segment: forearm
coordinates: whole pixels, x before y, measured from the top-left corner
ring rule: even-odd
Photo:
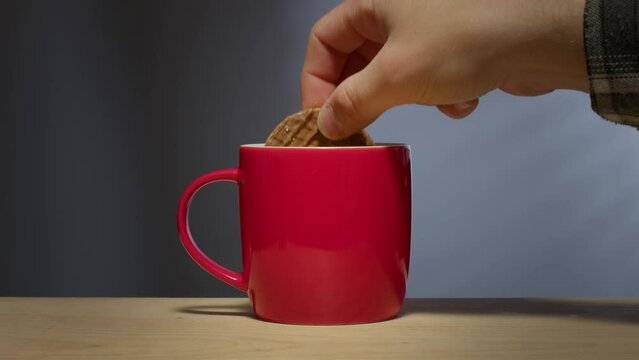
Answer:
[[[584,20],[584,32],[586,55],[590,85],[590,91],[593,110],[603,117],[614,122],[639,127],[639,25],[637,15],[639,8],[639,2],[635,0],[586,0]]]

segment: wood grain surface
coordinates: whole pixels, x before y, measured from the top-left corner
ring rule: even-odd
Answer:
[[[201,359],[581,359],[639,359],[639,299],[407,299],[400,317],[381,323],[341,326],[310,326],[286,325],[261,321],[254,318],[248,300],[235,298],[12,298],[0,298],[0,359],[103,359],[126,358]]]

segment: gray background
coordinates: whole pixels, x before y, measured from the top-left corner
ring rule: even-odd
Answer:
[[[307,34],[312,24],[337,1],[137,1],[12,1],[0,2],[0,215],[0,295],[226,296],[242,294],[208,276],[192,262],[179,244],[174,223],[175,208],[182,189],[200,173],[236,165],[239,144],[260,142],[282,117],[299,109],[298,76],[303,60]],[[414,219],[409,296],[582,296],[639,295],[639,131],[605,122],[590,111],[588,96],[580,93],[560,92],[537,98],[518,98],[495,92],[482,98],[477,112],[463,122],[448,120],[431,107],[405,106],[391,110],[368,129],[376,140],[412,144],[414,180]],[[203,249],[225,265],[240,269],[237,192],[232,184],[219,184],[205,189],[193,203],[191,226]]]

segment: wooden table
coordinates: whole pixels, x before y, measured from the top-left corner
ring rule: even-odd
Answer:
[[[247,299],[227,298],[8,298],[0,298],[0,358],[23,359],[73,359],[154,358],[179,359],[475,359],[639,359],[639,298],[626,299],[407,299],[400,318],[373,324],[341,326],[305,326],[270,323],[255,319]]]

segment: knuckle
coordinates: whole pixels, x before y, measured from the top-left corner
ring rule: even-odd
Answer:
[[[309,31],[309,36],[313,36],[313,34],[317,34],[318,31],[320,27],[320,21],[316,21],[312,27],[311,28],[310,33]]]
[[[375,70],[376,76],[381,86],[400,87],[405,86],[411,82],[415,76],[414,71],[415,66],[414,62],[409,55],[402,52],[395,51],[391,52],[389,51],[378,58]]]
[[[414,97],[414,89],[418,80],[418,75],[415,71],[415,66],[411,63],[411,59],[406,54],[398,53],[394,53],[381,57],[375,67],[375,76],[378,89],[383,90],[387,96],[392,97],[395,102],[400,103],[410,102]]]
[[[387,85],[393,82],[398,80],[399,77],[401,77],[401,72],[404,68],[402,65],[400,56],[387,55],[379,58],[376,69],[376,75],[382,84]]]

